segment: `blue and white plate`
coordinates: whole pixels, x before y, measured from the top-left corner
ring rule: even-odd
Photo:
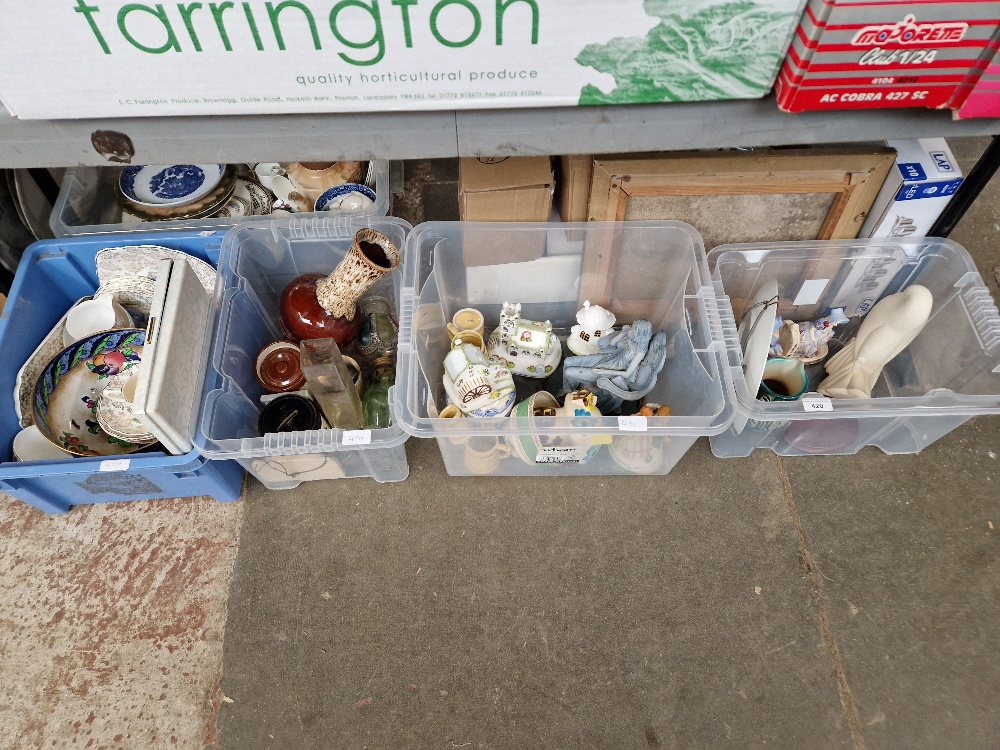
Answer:
[[[226,164],[178,164],[174,165],[133,166],[125,168],[122,172],[119,181],[119,186],[123,195],[129,200],[139,205],[153,207],[164,207],[181,206],[196,201],[209,193],[222,181],[225,172]]]
[[[376,193],[365,185],[350,183],[345,183],[329,189],[322,193],[316,201],[315,206],[315,211],[341,211],[349,213],[354,213],[362,211],[373,205],[376,199]]]

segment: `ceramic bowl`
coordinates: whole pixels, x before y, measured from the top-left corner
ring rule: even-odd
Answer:
[[[119,179],[119,188],[124,196],[137,205],[151,207],[175,207],[190,204],[211,193],[221,182],[226,168],[226,164],[179,164],[175,165],[131,166],[123,170]]]
[[[12,449],[15,460],[21,461],[63,460],[71,457],[71,454],[53,444],[42,434],[36,426],[32,425],[17,433],[14,438]]]
[[[369,188],[360,184],[347,183],[329,189],[322,193],[316,201],[315,206],[315,211],[339,211],[352,213],[364,210],[373,205],[376,199],[376,193]]]
[[[96,417],[99,396],[114,376],[138,366],[145,341],[145,330],[126,329],[99,333],[82,340],[65,349],[50,362],[42,372],[35,386],[32,401],[34,423],[45,437],[55,445],[75,455],[94,456],[130,453],[145,447],[110,436],[101,429]]]

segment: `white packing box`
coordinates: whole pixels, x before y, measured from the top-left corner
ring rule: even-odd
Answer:
[[[925,236],[957,190],[962,181],[961,171],[945,140],[941,138],[925,139],[891,140],[886,143],[897,151],[895,168],[891,170],[858,237],[884,238],[888,237]]]

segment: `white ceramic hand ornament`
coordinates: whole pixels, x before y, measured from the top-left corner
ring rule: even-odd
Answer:
[[[829,376],[823,380],[818,389],[821,394],[833,398],[870,398],[872,390],[884,366],[912,342],[928,321],[934,299],[928,289],[919,285],[912,285],[904,291],[884,298],[871,309],[854,338],[824,365]]]

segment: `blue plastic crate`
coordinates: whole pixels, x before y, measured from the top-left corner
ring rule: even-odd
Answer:
[[[210,461],[194,450],[183,457],[148,451],[120,457],[129,461],[126,469],[116,470],[122,462],[107,464],[107,457],[75,458],[54,461],[14,462],[12,451],[12,440],[21,428],[12,404],[17,371],[74,302],[93,293],[98,284],[94,257],[103,248],[133,245],[153,244],[179,250],[216,265],[224,231],[133,233],[74,239],[70,238],[33,243],[24,253],[0,320],[0,398],[9,399],[5,408],[0,406],[0,490],[48,513],[64,513],[73,505],[207,495],[225,502],[239,499],[243,474],[242,466],[233,461]]]

